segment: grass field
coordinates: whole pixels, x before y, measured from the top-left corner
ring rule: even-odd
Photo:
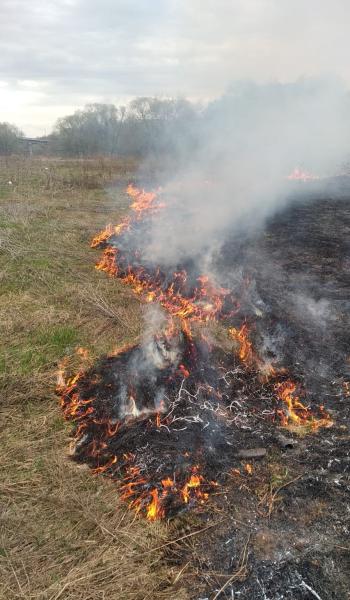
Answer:
[[[129,205],[124,190],[127,183],[134,178],[137,164],[130,160],[104,160],[68,161],[8,158],[0,163],[0,299],[1,465],[0,485],[1,507],[0,572],[0,597],[7,600],[14,598],[71,599],[126,599],[187,598],[186,592],[181,588],[180,566],[170,569],[163,561],[162,545],[180,534],[163,523],[149,523],[134,517],[118,499],[115,485],[68,460],[70,426],[63,421],[54,391],[58,362],[67,355],[72,366],[77,360],[75,348],[82,346],[88,349],[92,358],[130,341],[137,340],[140,326],[140,307],[132,292],[120,283],[93,269],[98,253],[89,249],[89,242],[94,233],[110,222],[116,222]]]

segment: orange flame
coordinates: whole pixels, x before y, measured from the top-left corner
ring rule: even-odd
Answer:
[[[254,368],[259,371],[263,380],[266,381],[277,374],[275,369],[271,363],[267,363],[261,360],[261,358],[253,351],[253,345],[249,337],[249,331],[248,326],[245,322],[239,329],[233,327],[228,330],[228,332],[231,337],[236,343],[238,347],[237,349],[237,353],[241,361],[249,368]]]
[[[252,347],[252,343],[249,339],[248,334],[248,327],[246,323],[244,323],[239,330],[233,327],[229,329],[229,333],[232,338],[238,343],[238,354],[240,359],[248,366],[252,366],[254,360],[254,356]]]
[[[161,516],[161,508],[159,502],[158,491],[156,488],[151,491],[152,500],[148,506],[147,511],[147,519],[151,521],[155,520]]]
[[[316,430],[322,427],[327,427],[331,426],[333,422],[322,406],[318,407],[323,417],[317,418],[313,415],[312,411],[301,402],[299,397],[296,392],[297,388],[296,384],[290,380],[275,384],[278,398],[285,404],[285,410],[279,410],[278,413],[281,419],[282,426],[292,428],[298,426],[305,426],[314,430]]]
[[[319,178],[319,176],[311,174],[296,167],[287,177],[287,179],[292,180],[297,180],[305,182],[307,181],[320,179]]]
[[[247,462],[244,466],[244,468],[245,472],[249,475],[252,475],[253,473],[253,468],[252,464],[248,463]]]
[[[133,200],[131,205],[134,215],[123,219],[120,224],[114,227],[110,225],[92,240],[91,246],[95,248],[100,245],[107,245],[100,260],[96,265],[96,269],[106,272],[111,276],[117,276],[126,284],[131,286],[135,294],[141,295],[147,303],[157,301],[168,310],[170,314],[184,320],[193,320],[205,322],[215,320],[223,305],[225,297],[229,294],[229,290],[214,285],[207,276],[202,275],[197,278],[197,285],[194,289],[191,297],[184,296],[181,292],[187,282],[187,273],[183,271],[173,271],[171,282],[164,290],[156,276],[145,280],[143,268],[129,265],[126,271],[122,273],[118,267],[118,249],[109,243],[112,237],[117,237],[124,229],[129,228],[136,222],[143,218],[144,213],[150,214],[158,211],[165,207],[164,203],[160,201],[156,192],[146,192],[129,184],[127,192]]]
[[[81,398],[77,384],[82,372],[67,380],[65,375],[66,365],[63,361],[59,368],[57,389],[61,394],[61,404],[65,418],[76,423],[76,441],[83,436],[91,423],[102,426],[101,439],[89,441],[87,453],[98,464],[93,473],[108,473],[115,463],[122,464],[121,496],[136,513],[143,512],[151,522],[164,516],[170,493],[176,497],[176,501],[188,506],[194,501],[202,503],[208,499],[208,489],[219,484],[214,481],[206,481],[199,471],[199,465],[194,466],[190,475],[186,480],[182,474],[174,473],[154,483],[152,488],[143,470],[135,464],[135,455],[128,453],[118,456],[107,456],[108,439],[118,434],[121,422],[99,421],[94,413],[93,398]],[[192,340],[191,324],[195,321],[204,323],[216,320],[225,303],[229,290],[215,286],[205,274],[198,277],[189,297],[184,292],[188,284],[186,270],[174,271],[169,284],[164,290],[161,284],[158,271],[154,277],[146,280],[142,268],[129,265],[125,272],[120,273],[118,265],[119,251],[112,240],[143,218],[144,213],[152,214],[164,208],[165,204],[160,201],[157,192],[148,192],[129,185],[126,191],[132,199],[131,209],[132,213],[115,226],[109,225],[91,241],[92,248],[102,245],[106,246],[101,259],[95,268],[113,276],[117,276],[147,302],[158,302],[167,309],[169,316],[165,333],[169,339],[177,332],[174,317],[180,318],[183,335]],[[321,418],[315,418],[310,409],[301,402],[295,382],[288,380],[275,384],[277,399],[284,403],[278,414],[284,427],[307,425],[314,430],[331,425],[332,421],[324,409],[320,408]],[[257,369],[267,377],[276,377],[277,373],[272,366],[264,364],[252,347],[247,322],[239,328],[231,327],[227,332],[236,343],[238,356],[247,368]],[[149,422],[159,428],[161,424],[162,403]],[[180,364],[178,370],[186,379],[191,374],[185,365]],[[288,178],[305,180],[305,174],[297,170]],[[253,473],[253,466],[247,462],[243,467],[248,476]],[[84,360],[88,358],[87,350],[81,348],[77,350]],[[350,394],[348,382],[344,382],[344,393]],[[240,475],[239,469],[232,469],[233,474]],[[125,348],[114,351],[118,355]],[[136,403],[131,392],[130,401]],[[221,395],[213,388],[211,393]],[[189,456],[187,451],[183,456]]]

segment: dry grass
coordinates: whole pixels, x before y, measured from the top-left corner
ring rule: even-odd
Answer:
[[[77,346],[88,347],[92,357],[137,339],[140,326],[140,310],[138,302],[128,289],[93,269],[97,253],[89,249],[89,240],[96,231],[110,221],[115,221],[127,207],[127,198],[123,192],[126,182],[133,177],[136,164],[132,161],[86,161],[22,160],[13,158],[0,162],[0,315],[1,455],[0,489],[1,503],[0,575],[0,597],[9,600],[13,598],[72,599],[126,599],[187,598],[181,587],[180,567],[172,571],[163,563],[161,546],[169,542],[169,529],[162,523],[149,524],[133,516],[118,499],[114,484],[68,461],[69,426],[63,422],[53,390],[58,362],[66,355],[73,357]]]

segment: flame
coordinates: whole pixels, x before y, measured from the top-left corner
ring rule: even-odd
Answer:
[[[277,392],[277,398],[283,402],[284,408],[277,411],[277,414],[281,422],[282,426],[296,429],[302,426],[315,430],[323,427],[327,427],[331,426],[333,422],[322,406],[318,408],[322,416],[318,418],[314,416],[313,412],[301,402],[299,395],[296,394],[297,386],[292,380],[285,380],[274,385]],[[237,352],[240,359],[248,368],[254,368],[261,372],[264,380],[276,378],[280,375],[285,374],[285,369],[276,370],[271,364],[265,364],[254,351],[249,336],[248,326],[245,322],[239,330],[233,327],[229,329],[229,334],[237,343],[238,347]]]
[[[151,521],[153,521],[157,519],[161,514],[161,509],[159,504],[158,491],[156,488],[151,491],[152,500],[148,506],[147,511],[147,519]]]
[[[306,181],[315,180],[319,179],[319,176],[311,174],[311,173],[304,171],[297,167],[295,167],[293,171],[287,177],[287,179],[292,180],[296,180],[306,182]]]
[[[190,499],[190,490],[193,489],[199,488],[203,479],[201,476],[197,475],[191,475],[190,479],[184,486],[181,491],[182,496],[184,501],[187,505]]]
[[[119,430],[141,414],[153,413],[144,426],[160,428],[162,424],[161,414],[165,412],[163,399],[151,410],[140,411],[137,404],[136,390],[130,385],[128,391],[128,405],[123,419],[112,421],[95,414],[93,403],[94,397],[85,397],[78,388],[83,371],[70,378],[66,377],[67,361],[63,361],[59,367],[57,389],[61,396],[61,406],[66,419],[75,423],[75,439],[77,444],[85,437],[84,451],[94,467],[93,473],[113,476],[113,466],[118,462],[119,483],[121,498],[137,513],[143,514],[151,521],[165,517],[170,502],[183,506],[206,502],[212,488],[217,486],[218,482],[206,480],[199,465],[194,466],[185,474],[175,468],[173,473],[162,473],[160,480],[150,481],[147,475],[147,465],[138,465],[136,456],[131,453],[116,455],[108,453],[108,440],[119,434]],[[153,215],[166,207],[158,192],[147,192],[129,184],[127,192],[131,199],[131,215],[125,216],[117,226],[109,225],[91,240],[91,248],[104,247],[103,254],[96,268],[132,287],[133,291],[148,303],[159,302],[169,313],[164,335],[167,340],[178,334],[179,321],[182,332],[192,351],[196,352],[191,330],[194,322],[206,323],[230,317],[238,312],[239,304],[233,297],[230,291],[217,285],[206,275],[200,275],[193,282],[185,270],[177,270],[164,276],[159,268],[148,271],[140,265],[139,256],[136,251],[127,260],[117,239],[129,231],[147,215]],[[321,416],[315,417],[310,408],[301,402],[298,385],[290,379],[275,383],[276,399],[278,403],[277,415],[283,427],[315,429],[331,425],[332,421],[322,406],[318,409]],[[228,333],[235,343],[237,355],[247,369],[256,369],[266,380],[273,378],[273,382],[285,372],[265,363],[254,349],[248,324],[244,322],[240,327],[229,327]],[[180,363],[175,373],[187,379],[191,374],[187,364]],[[222,394],[207,384],[201,385],[211,396],[220,400]],[[315,178],[296,169],[289,179]],[[78,348],[77,352],[85,362],[89,356],[87,349]],[[249,462],[242,467],[249,476],[253,473],[253,466]],[[115,350],[112,355],[117,355],[131,348],[130,345]],[[349,383],[344,381],[344,393],[350,396]],[[100,431],[96,439],[90,435],[98,425]],[[201,333],[202,338],[210,349],[210,341]],[[167,426],[170,422],[164,414],[163,425]],[[241,475],[240,469],[232,469],[232,474]],[[184,451],[183,456],[189,459],[189,453]]]
[[[247,323],[243,323],[243,325],[238,329],[234,327],[229,328],[228,332],[230,336],[237,344],[237,353],[240,359],[245,365],[248,368],[254,368],[259,371],[262,377],[266,381],[274,376],[278,373],[271,363],[264,362],[253,350],[253,345],[249,337],[249,331]]]
[[[252,347],[252,343],[249,339],[248,334],[248,328],[246,323],[244,323],[239,330],[234,327],[230,328],[229,331],[230,336],[238,343],[238,355],[242,362],[249,366],[252,366],[254,361],[254,355]]]
[[[101,260],[96,265],[96,269],[106,272],[110,275],[117,276],[118,270],[116,263],[117,249],[108,247],[104,252]]]
[[[155,192],[146,192],[133,186],[129,185],[126,191],[133,200],[131,207],[133,212],[132,216],[125,217],[118,226],[108,225],[106,229],[93,238],[91,247],[105,246],[101,259],[96,265],[96,269],[103,271],[114,277],[118,277],[124,283],[131,286],[135,294],[140,296],[148,303],[157,301],[172,315],[184,320],[189,320],[207,322],[216,319],[222,310],[226,299],[230,295],[229,291],[212,283],[207,275],[198,276],[194,286],[189,285],[187,274],[184,270],[174,271],[171,277],[165,276],[159,271],[148,273],[142,266],[130,264],[124,265],[124,259],[117,247],[118,237],[127,229],[131,229],[147,215],[153,214],[165,208],[166,204],[159,199],[159,194]],[[232,308],[231,312],[237,311],[237,303],[231,298]],[[168,282],[164,286],[164,279]]]
[[[121,498],[129,503],[129,508],[135,509],[137,513],[141,511],[145,513],[147,519],[151,521],[164,517],[166,512],[165,505],[166,500],[170,494],[185,504],[189,504],[192,499],[203,503],[209,498],[209,493],[202,488],[206,487],[208,489],[215,486],[217,482],[205,482],[204,478],[197,473],[198,466],[194,467],[192,474],[182,487],[176,484],[176,478],[167,477],[161,480],[159,487],[154,487],[149,491],[145,491],[145,485],[147,485],[147,479],[141,476],[140,468],[129,466],[123,483],[120,488],[122,493]],[[107,470],[111,463],[103,470]]]
[[[292,429],[296,429],[300,426],[304,426],[312,430],[316,430],[322,427],[330,427],[333,423],[330,417],[322,405],[318,408],[322,416],[319,418],[315,417],[310,408],[305,406],[300,400],[300,398],[297,394],[297,386],[292,380],[288,380],[276,384],[275,388],[277,392],[277,396],[285,405],[283,409],[278,411],[278,414],[281,420],[282,426]]]

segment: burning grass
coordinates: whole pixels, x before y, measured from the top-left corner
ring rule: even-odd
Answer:
[[[8,600],[20,597],[31,598],[99,599],[103,597],[144,598],[146,588],[151,597],[162,598],[180,570],[163,565],[159,548],[169,540],[167,528],[164,524],[150,524],[147,529],[130,515],[118,499],[113,484],[94,477],[67,461],[67,451],[69,428],[57,411],[57,398],[49,391],[55,388],[58,362],[67,355],[72,367],[77,366],[76,347],[88,346],[92,358],[117,346],[137,341],[140,327],[139,303],[123,285],[117,286],[95,274],[87,243],[98,225],[102,228],[108,219],[118,219],[129,203],[122,192],[135,166],[129,161],[88,161],[18,160],[14,158],[1,162],[0,177],[1,202],[0,231],[1,290],[0,301],[1,344],[0,355],[2,459],[0,469],[0,493],[2,500],[0,555],[0,597]],[[114,191],[107,194],[103,189],[112,179],[115,184]],[[186,597],[179,580],[177,593],[179,598]]]
[[[262,360],[254,349],[246,321],[239,327],[227,327],[227,333],[236,344],[228,354],[213,351],[213,342],[208,342],[202,328],[195,339],[192,331],[193,323],[204,324],[217,321],[229,322],[241,318],[241,299],[226,289],[213,284],[208,276],[187,270],[181,265],[169,272],[149,262],[142,263],[142,253],[135,243],[147,236],[153,220],[167,206],[161,194],[141,190],[129,185],[127,191],[132,200],[130,213],[116,227],[110,225],[92,240],[91,248],[104,247],[103,255],[95,268],[120,279],[147,303],[158,302],[169,314],[164,332],[159,331],[140,346],[118,352],[117,356],[104,359],[96,368],[81,373],[66,382],[61,374],[59,387],[65,417],[75,423],[75,459],[87,463],[97,472],[119,480],[122,497],[137,513],[141,512],[150,520],[173,515],[207,499],[211,490],[224,481],[226,472],[237,467],[236,453],[239,448],[239,429],[235,431],[237,419],[244,419],[238,407],[244,393],[243,387],[249,389],[254,405],[245,416],[249,423],[256,421],[256,413],[297,432],[316,431],[333,423],[323,406],[312,408],[301,401],[298,384],[287,377],[287,371]],[[174,319],[181,322],[180,336]],[[241,367],[235,364],[234,353],[238,356]]]
[[[132,241],[131,227],[143,227],[144,210],[155,218],[163,208],[154,194],[141,196],[130,188],[134,208],[127,214],[128,198],[121,192],[130,178],[125,164],[32,162],[7,164],[3,179],[12,177],[15,182],[2,207],[2,276],[1,321],[4,326],[0,366],[3,395],[3,451],[1,490],[6,499],[0,549],[4,598],[79,598],[225,598],[239,591],[242,598],[303,599],[313,597],[331,600],[345,596],[348,589],[346,554],[348,550],[346,511],[348,456],[348,379],[339,377],[312,388],[313,380],[301,367],[318,348],[315,337],[306,337],[299,321],[295,330],[285,327],[290,354],[282,365],[271,351],[260,353],[263,325],[274,332],[278,314],[283,323],[295,319],[295,299],[288,291],[288,280],[279,281],[281,267],[298,278],[301,262],[311,280],[329,277],[327,288],[334,296],[345,289],[344,266],[337,258],[345,228],[325,234],[338,221],[346,224],[347,208],[326,202],[316,219],[306,206],[294,219],[280,217],[263,238],[251,242],[261,260],[233,289],[212,282],[187,264],[170,276],[134,261],[136,248],[119,241]],[[170,315],[162,330],[141,336],[142,313],[138,299],[147,307],[157,300]],[[254,304],[244,316],[239,299],[252,295],[253,275],[271,304],[264,318]],[[97,250],[89,251],[86,244],[107,221],[123,224],[122,228],[111,227],[93,246],[102,245],[106,269],[112,277],[93,269]],[[324,330],[321,358],[338,361],[346,345],[343,322],[333,318],[331,325],[338,332],[339,349],[327,349],[328,332]],[[61,381],[62,409],[69,423],[63,422],[52,394],[57,367],[65,355],[69,381]],[[267,252],[277,256],[272,289],[263,264]],[[142,360],[151,353],[156,367],[151,377],[142,368]],[[231,265],[242,257],[228,242],[225,252]],[[120,186],[106,195],[100,187],[112,179]],[[73,425],[72,462],[66,458]],[[289,297],[287,317],[280,289]],[[291,350],[299,343],[299,367]],[[178,516],[169,523],[159,517]]]
[[[311,497],[315,481],[300,466],[304,461],[325,470],[327,453],[318,448],[318,435],[333,447],[337,457],[341,447],[332,444],[331,428],[338,432],[343,443],[341,431],[312,388],[308,389],[305,374],[292,359],[288,367],[271,351],[260,354],[258,340],[264,326],[255,317],[263,314],[260,309],[253,314],[245,298],[251,294],[251,272],[234,291],[213,283],[208,276],[198,273],[191,261],[168,272],[143,256],[138,244],[140,240],[147,240],[149,225],[167,205],[162,196],[129,187],[128,192],[132,198],[131,211],[117,226],[109,226],[92,240],[92,248],[102,247],[104,253],[96,268],[123,282],[147,305],[158,302],[167,313],[163,330],[159,328],[137,345],[120,349],[83,369],[69,381],[61,379],[59,388],[64,416],[73,423],[73,459],[79,463],[87,463],[96,474],[104,474],[116,482],[121,497],[136,514],[142,514],[150,521],[184,514],[192,507],[203,520],[226,514],[222,521],[216,521],[210,542],[199,535],[189,557],[199,570],[189,573],[186,562],[180,571],[191,588],[191,577],[200,582],[204,594],[210,590],[214,598],[224,597],[227,590],[238,590],[245,597],[265,598],[265,589],[276,599],[281,591],[294,590],[318,595],[315,577],[307,575],[307,558],[304,552],[302,567],[292,558],[287,571],[283,571],[284,556],[301,533],[302,521],[295,525],[297,507],[293,506],[285,524],[284,497],[302,481]],[[294,533],[272,551],[265,566],[258,560],[258,533],[264,519],[274,523],[280,533],[268,534],[276,541],[289,526]],[[295,437],[308,439],[294,456],[282,457],[289,467],[275,466],[271,475],[269,463],[255,461],[269,455],[273,466],[281,449],[298,447]],[[303,331],[298,323],[290,322],[289,333],[294,344]],[[271,308],[265,310],[267,327],[278,317],[271,315],[274,299],[270,296]],[[343,397],[344,385],[332,397],[332,408],[339,407],[336,397]],[[207,566],[226,564],[229,552],[231,558],[223,573]],[[335,586],[323,579],[331,598]],[[308,554],[315,541],[310,538],[306,544]],[[241,545],[242,527],[249,530]],[[218,343],[219,336],[227,338],[224,345]],[[280,432],[288,431],[287,442]],[[216,327],[221,336],[213,335]],[[232,541],[234,549],[226,548]],[[229,260],[234,260],[234,248]]]

